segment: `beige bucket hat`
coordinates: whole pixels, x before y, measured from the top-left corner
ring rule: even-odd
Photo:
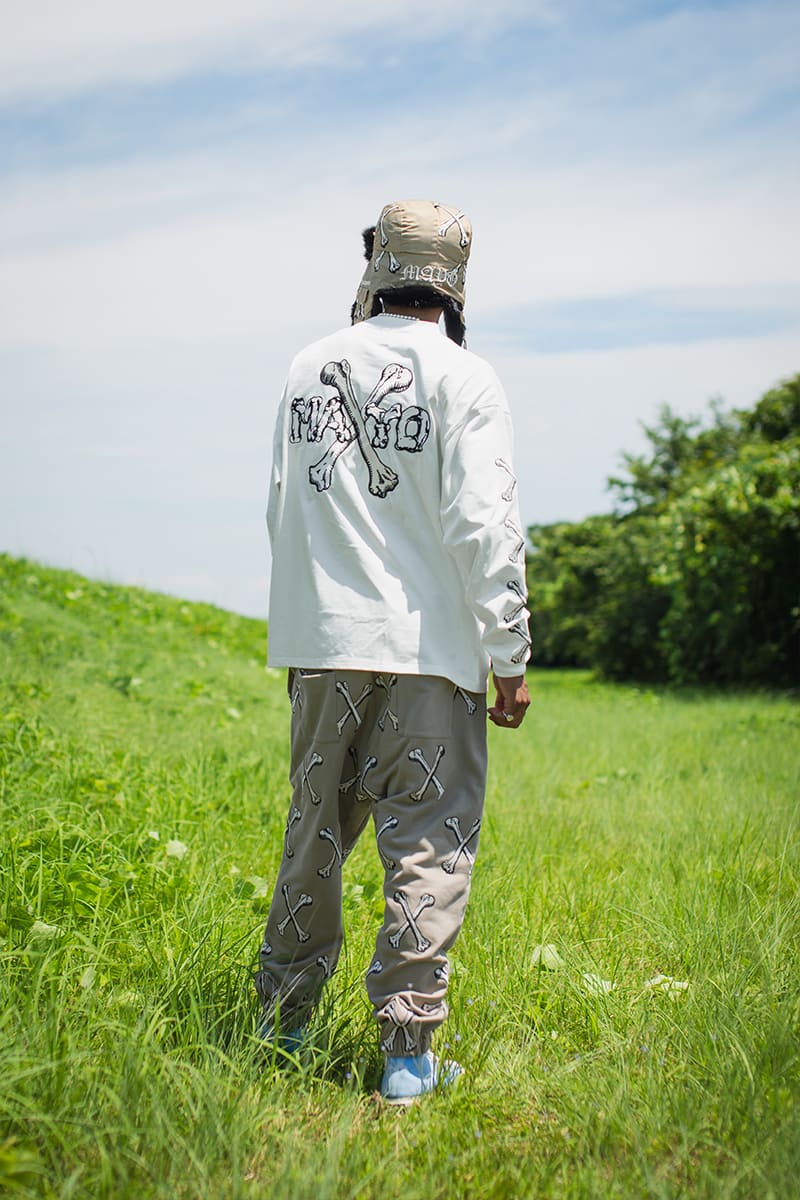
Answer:
[[[353,309],[353,324],[375,315],[375,294],[382,290],[426,286],[454,299],[463,307],[464,301],[466,268],[472,242],[472,226],[465,213],[456,207],[427,200],[406,200],[385,204],[376,226],[372,253],[360,284]]]

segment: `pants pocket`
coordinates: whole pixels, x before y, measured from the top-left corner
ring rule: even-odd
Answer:
[[[397,682],[396,693],[398,732],[400,736],[414,738],[442,739],[450,737],[452,726],[454,690],[453,683],[439,676],[406,676],[400,675]]]
[[[328,670],[313,671],[309,670],[299,670],[295,672],[292,696],[292,741],[306,746],[336,742],[339,737],[336,714],[335,673]]]

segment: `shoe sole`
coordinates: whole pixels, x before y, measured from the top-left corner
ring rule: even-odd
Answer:
[[[382,1096],[382,1099],[385,1104],[397,1107],[409,1107],[423,1097],[418,1095],[405,1097],[390,1097]]]

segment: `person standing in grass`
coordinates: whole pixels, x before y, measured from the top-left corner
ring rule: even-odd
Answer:
[[[303,349],[292,363],[277,418],[268,511],[273,563],[269,612],[269,665],[289,668],[292,793],[280,866],[255,979],[263,1010],[261,1037],[297,1046],[322,987],[335,968],[342,942],[342,866],[371,815],[384,872],[385,914],[366,982],[386,1060],[381,1090],[388,1102],[405,1103],[457,1077],[460,1065],[439,1062],[431,1050],[431,1036],[447,1017],[448,954],[462,926],[479,839],[486,782],[486,690],[491,670],[497,696],[487,715],[500,728],[518,729],[530,702],[524,672],[530,648],[522,534],[512,457],[512,429],[506,400],[492,367],[464,347],[464,284],[473,231],[460,209],[430,201],[401,201],[384,206],[377,225],[363,232],[368,263],[351,314],[351,325]]]

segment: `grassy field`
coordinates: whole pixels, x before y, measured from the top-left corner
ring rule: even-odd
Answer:
[[[437,1046],[468,1068],[460,1086],[398,1115],[375,1096],[381,1065],[362,983],[380,913],[380,875],[371,837],[365,836],[345,871],[347,942],[341,965],[315,1022],[315,1043],[293,1064],[260,1057],[254,1039],[255,1000],[249,983],[284,834],[288,711],[283,675],[264,670],[264,624],[195,604],[98,583],[0,556],[0,848],[0,1192],[51,1197],[449,1198],[454,1197],[726,1197],[785,1200],[800,1196],[800,961],[799,712],[790,696],[659,691],[598,684],[581,672],[532,675],[533,706],[520,734],[492,730],[487,814],[468,918],[453,960],[452,1013]]]

